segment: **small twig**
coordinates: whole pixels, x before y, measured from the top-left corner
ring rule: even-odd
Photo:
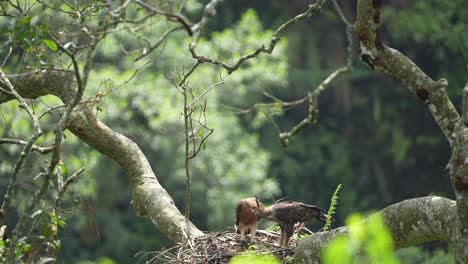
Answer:
[[[157,14],[165,16],[170,20],[179,22],[186,30],[190,37],[194,34],[186,18],[179,14],[174,14],[163,11],[156,8],[150,5],[139,0],[132,1],[144,8],[154,13],[155,14]]]
[[[194,66],[192,66],[190,70],[187,73],[183,75],[183,77],[179,83],[178,87],[179,86],[182,86],[187,80],[190,75],[195,71],[198,66],[202,64],[201,62],[197,62]]]
[[[21,233],[22,226],[27,216],[29,216],[46,192],[49,186],[50,179],[51,179],[55,169],[60,160],[60,148],[63,136],[63,131],[68,123],[71,113],[80,100],[84,92],[84,84],[80,72],[77,60],[74,54],[66,48],[53,36],[49,34],[53,41],[57,44],[58,48],[70,57],[74,70],[77,86],[77,91],[73,98],[68,102],[60,120],[58,122],[54,129],[55,138],[53,148],[51,160],[44,172],[40,172],[44,176],[44,180],[39,189],[35,192],[23,214],[18,221],[13,231],[12,246],[14,246]],[[14,253],[14,251],[11,247],[11,252]]]
[[[2,68],[0,68],[0,81],[8,88],[10,93],[19,101],[20,107],[24,109],[32,120],[34,128],[34,132],[30,139],[24,147],[21,153],[15,163],[12,173],[11,172],[9,183],[6,190],[0,211],[0,225],[3,225],[9,209],[14,190],[19,172],[23,165],[27,156],[30,152],[33,147],[36,140],[42,135],[42,131],[39,124],[38,118],[30,108],[24,99],[20,96],[4,73]]]
[[[267,117],[279,135],[280,132],[281,134],[281,131],[279,127],[271,116],[266,112],[263,113],[267,116]]]
[[[183,98],[184,102],[183,109],[184,127],[185,135],[185,167],[186,181],[185,204],[185,208],[184,213],[186,224],[186,230],[190,230],[189,227],[190,223],[189,219],[190,215],[190,198],[191,186],[190,163],[190,146],[189,121],[190,118],[189,113],[187,93],[187,89],[189,89],[186,85],[181,88],[183,91]],[[190,234],[187,235],[190,236]]]
[[[10,56],[12,53],[12,45],[11,47],[10,45],[9,50],[3,62],[1,67],[3,68],[8,60]]]
[[[350,24],[343,12],[336,0],[332,0],[335,10],[336,10],[338,15],[341,20],[345,25],[347,27],[352,27],[352,26],[351,22]]]
[[[467,81],[463,90],[463,97],[462,114],[463,122],[466,128],[467,126],[468,128],[468,81]]]
[[[86,169],[82,168],[80,169],[70,176],[65,180],[62,187],[60,187],[59,192],[55,200],[54,204],[54,208],[58,208],[59,207],[62,200],[66,191],[67,191],[69,185],[74,182],[79,175]]]
[[[310,5],[306,11],[287,21],[278,28],[273,34],[270,42],[267,48],[263,45],[250,53],[242,56],[235,63],[231,65],[215,59],[211,59],[204,56],[198,55],[195,50],[197,44],[198,38],[189,45],[189,50],[193,58],[197,60],[200,63],[205,63],[205,62],[221,66],[230,74],[239,68],[242,63],[252,58],[257,57],[260,53],[264,53],[271,54],[273,51],[277,43],[285,31],[287,29],[294,24],[309,17],[313,14],[320,11],[323,4],[324,4],[325,0],[319,0],[315,3]]]
[[[216,14],[216,6],[220,3],[224,1],[222,0],[212,0],[207,4],[205,5],[203,15],[199,22],[193,25],[190,29],[192,33],[194,33],[200,31],[204,29],[209,20],[209,17],[215,16]]]
[[[6,230],[7,226],[6,225],[2,225],[0,228],[0,239],[3,240],[4,240]]]
[[[27,146],[29,142],[17,139],[4,138],[0,138],[0,144],[15,144],[23,146]],[[43,147],[35,145],[32,145],[31,150],[32,151],[38,152],[42,154],[47,154],[53,151],[53,147]]]
[[[202,138],[200,144],[199,142],[198,146],[196,150],[194,150],[193,154],[188,157],[188,159],[192,159],[196,157],[201,150],[201,148],[205,143],[205,142],[213,132],[215,130],[213,129],[208,129],[208,134]]]
[[[143,53],[134,60],[135,61],[137,61],[141,59],[149,54],[154,50],[158,48],[168,37],[168,36],[174,32],[179,30],[183,28],[181,27],[175,27],[173,28],[172,28],[163,33],[163,34],[156,43]]]
[[[224,80],[221,80],[221,81],[214,84],[210,86],[199,96],[190,103],[188,107],[190,108],[191,107],[195,104],[207,94],[214,88],[223,84],[224,84]]]
[[[318,97],[326,88],[332,81],[342,74],[351,71],[353,67],[352,64],[352,58],[353,54],[352,49],[353,43],[352,39],[353,25],[347,20],[338,4],[337,4],[336,0],[332,0],[335,9],[339,17],[344,24],[346,29],[347,48],[346,57],[346,65],[336,70],[332,73],[316,87],[313,91],[308,93],[309,105],[309,109],[307,117],[302,120],[289,131],[285,132],[279,134],[279,138],[281,143],[284,147],[288,146],[290,140],[302,130],[303,128],[312,123],[315,123],[318,115],[317,103]]]

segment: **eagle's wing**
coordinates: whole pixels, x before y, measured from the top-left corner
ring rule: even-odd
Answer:
[[[303,210],[307,212],[305,213],[309,216],[307,218],[309,219],[314,218],[319,220],[323,222],[326,222],[326,219],[327,215],[325,214],[325,210],[317,206],[308,204],[300,203],[300,206],[304,208]]]
[[[313,219],[318,219],[322,221],[326,221],[326,216],[323,209],[319,207],[313,205],[305,204],[300,202],[288,201],[280,202],[272,205],[272,209],[274,218],[281,222],[287,223],[291,223],[304,222],[309,221]]]
[[[273,216],[278,222],[289,223],[294,223],[298,222],[297,217],[298,208],[298,204],[295,202],[285,201],[287,202],[280,202],[275,204],[271,206],[272,208]]]

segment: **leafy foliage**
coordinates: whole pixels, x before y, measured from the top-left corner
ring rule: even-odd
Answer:
[[[398,259],[393,254],[393,243],[391,235],[383,220],[383,216],[377,213],[369,217],[368,221],[362,221],[361,215],[355,214],[351,215],[347,220],[347,226],[349,233],[345,236],[339,237],[333,240],[324,250],[322,259],[324,263],[371,263],[394,264],[399,263]]]
[[[282,263],[278,260],[279,259],[271,254],[269,255],[256,255],[253,253],[248,252],[243,254],[239,254],[233,257],[229,262],[229,264],[242,264],[246,263],[259,264],[277,264]]]
[[[193,163],[193,219],[200,228],[207,230],[221,230],[234,224],[234,204],[239,199],[256,194],[266,197],[286,196],[290,199],[323,204],[329,200],[329,190],[339,182],[348,187],[342,190],[336,216],[338,224],[351,212],[377,208],[405,198],[435,192],[451,195],[449,181],[441,175],[451,153],[424,108],[399,83],[371,73],[358,62],[354,73],[337,83],[320,98],[320,123],[303,131],[285,151],[278,143],[277,132],[270,123],[272,118],[282,130],[290,128],[305,116],[307,108],[283,109],[279,104],[258,105],[251,111],[237,111],[249,109],[256,103],[272,103],[266,93],[288,101],[296,100],[314,88],[330,71],[343,62],[339,53],[344,43],[336,26],[339,22],[331,12],[325,11],[325,17],[296,25],[280,42],[272,55],[262,55],[247,63],[232,75],[226,76],[224,70],[202,66],[190,82],[197,96],[221,77],[226,81],[224,86],[212,90],[207,98],[208,123],[215,131],[202,153]],[[93,108],[103,122],[133,139],[141,146],[156,171],[158,178],[174,197],[177,206],[183,209],[184,176],[182,154],[181,97],[170,81],[180,79],[180,73],[194,63],[186,49],[191,41],[183,32],[176,32],[154,52],[154,57],[135,62],[135,50],[149,46],[171,26],[163,18],[133,34],[124,33],[112,34],[98,44],[85,99],[99,99]],[[56,229],[61,223],[58,215],[52,216],[49,204],[57,195],[56,191],[49,192],[40,209],[43,229],[63,238],[59,258],[65,262],[93,260],[104,263],[133,263],[132,253],[167,246],[168,242],[156,232],[151,224],[136,217],[129,204],[131,198],[126,177],[115,164],[80,142],[68,132],[62,147],[65,154],[57,172],[64,175],[84,166],[88,169],[67,194],[64,204],[72,212],[63,229]],[[384,43],[400,48],[434,78],[448,77],[451,96],[460,99],[459,89],[465,82],[467,40],[464,1],[417,0],[402,4],[398,1],[385,3],[382,13]],[[66,61],[48,35],[50,28],[70,29],[77,18],[73,8],[89,9],[95,19],[78,22],[95,27],[100,22],[112,22],[112,18],[98,1],[76,1],[60,7],[71,16],[58,16],[56,11],[39,9],[37,4],[28,14],[13,18],[0,17],[0,58],[5,58],[12,44],[13,50],[4,68],[7,73],[20,73],[31,69],[66,65]],[[214,17],[209,27],[217,32],[205,31],[198,48],[203,55],[231,61],[269,41],[272,32],[263,28],[274,28],[283,18],[295,15],[300,4],[281,1],[260,1],[247,4],[256,7],[257,13],[240,2],[225,3],[219,11],[225,14]],[[0,105],[0,137],[27,138],[32,128],[25,113],[18,111],[17,101]],[[22,212],[31,194],[39,185],[34,173],[47,158],[34,152],[24,166],[12,206]],[[0,145],[0,194],[4,192],[11,166],[21,149],[13,145]],[[57,116],[49,114],[40,119],[45,133],[36,144],[47,145],[53,140],[52,125]],[[36,113],[44,113],[49,107],[62,105],[54,96],[47,96],[32,102]],[[197,1],[187,1],[188,17],[196,17],[203,12],[203,5]],[[175,11],[178,1],[159,1],[161,10]],[[18,247],[20,255],[30,251],[31,240],[23,240]],[[416,250],[404,255],[415,259],[428,254]],[[353,6],[343,1],[346,14],[352,14]],[[76,34],[74,41],[78,43],[87,39],[83,34]],[[130,82],[126,83],[135,72],[135,68],[141,69]],[[125,15],[134,16],[139,10],[131,10]],[[449,259],[450,255],[435,254],[441,258]],[[369,244],[361,241],[364,248]]]

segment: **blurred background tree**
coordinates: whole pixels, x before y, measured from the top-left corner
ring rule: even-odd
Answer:
[[[281,147],[272,120],[283,129],[290,128],[308,114],[306,106],[287,111],[280,107],[252,107],[259,102],[272,102],[268,94],[289,102],[299,99],[331,72],[344,63],[346,42],[344,32],[331,8],[326,8],[321,15],[294,26],[281,41],[271,56],[260,56],[225,78],[225,84],[215,89],[208,98],[208,125],[216,131],[207,142],[207,147],[192,163],[193,184],[192,213],[191,218],[198,227],[205,230],[223,230],[234,225],[234,204],[238,199],[258,194],[266,204],[283,197],[327,207],[329,198],[337,184],[343,184],[336,216],[338,226],[352,212],[364,212],[380,208],[405,199],[434,193],[453,198],[449,178],[443,176],[450,152],[446,141],[422,103],[411,97],[401,84],[382,74],[369,71],[366,66],[356,60],[354,71],[333,84],[320,98],[318,125],[308,127],[292,141],[287,149]],[[136,252],[155,250],[172,245],[148,222],[137,218],[129,204],[131,196],[126,177],[115,163],[77,140],[72,134],[67,132],[63,147],[68,154],[61,158],[70,172],[86,165],[86,171],[72,187],[65,202],[73,211],[61,233],[60,263],[109,263],[132,263]],[[189,64],[191,57],[186,48],[190,42],[181,31],[166,40],[157,51],[158,58],[117,91],[106,95],[95,110],[103,122],[134,140],[157,169],[159,179],[174,199],[178,207],[183,210],[185,181],[183,151],[183,121],[180,116],[183,99],[167,77],[177,75],[177,65]],[[458,105],[461,99],[461,88],[465,82],[468,57],[468,32],[467,9],[463,0],[444,1],[430,0],[400,1],[386,1],[382,11],[383,40],[402,51],[434,79],[446,77],[450,83],[449,93]],[[225,59],[239,56],[269,41],[271,30],[309,5],[303,1],[240,1],[224,2],[211,22],[199,46],[201,52]],[[135,61],[123,55],[135,45],[128,34],[114,34],[99,44],[87,94],[105,92],[111,87],[125,82],[133,73]],[[1,106],[0,119],[0,137],[27,135],[31,128],[24,113],[16,111],[17,102],[10,102]],[[16,145],[2,145],[0,149],[0,191],[2,195],[8,183],[8,176],[19,149]],[[200,91],[214,82],[219,74],[213,67],[203,66],[190,84]],[[13,207],[25,207],[26,196],[37,184],[28,179],[22,179]],[[421,263],[429,258],[427,254],[413,248],[396,254],[405,263]],[[17,22],[3,16],[0,21],[1,38],[6,42]],[[186,9],[190,16],[200,16],[205,1],[187,1]],[[34,107],[38,113],[59,101],[51,97],[35,100]],[[25,167],[25,173],[35,170],[44,159],[39,155],[31,155]],[[166,22],[158,22],[144,32],[159,36],[169,28]],[[355,17],[356,3],[344,0],[339,2],[348,18]],[[426,249],[435,250],[434,259],[443,259],[444,244],[431,243]],[[21,60],[5,66],[10,72],[23,72]],[[47,58],[37,57],[37,64],[47,64]],[[6,56],[8,50],[0,49],[0,57]],[[51,138],[44,137],[39,143],[51,142]]]

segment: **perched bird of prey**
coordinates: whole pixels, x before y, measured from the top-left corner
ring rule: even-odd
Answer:
[[[263,210],[264,208],[263,204],[259,201],[257,197],[253,197],[249,198],[243,199],[238,202],[236,206],[236,225],[237,229],[240,233],[240,240],[244,241],[246,232],[250,232],[251,236],[251,241],[253,241],[255,237],[257,225],[259,218],[257,214],[259,210]]]
[[[322,208],[316,206],[294,201],[286,201],[282,202],[279,202],[268,207],[264,208],[259,211],[257,215],[261,218],[265,218],[271,221],[273,221],[279,224],[281,231],[280,246],[285,248],[288,244],[289,238],[293,235],[296,222],[297,223],[302,223],[310,221],[316,219],[326,222],[326,218],[327,216]]]

